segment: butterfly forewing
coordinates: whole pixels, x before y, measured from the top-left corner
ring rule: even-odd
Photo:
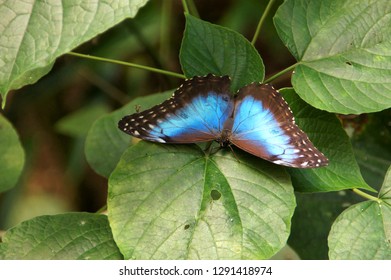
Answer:
[[[288,105],[280,94],[272,86],[254,83],[241,88],[234,99],[229,92],[230,80],[228,76],[218,77],[210,74],[204,77],[195,77],[184,82],[175,92],[171,98],[148,110],[130,115],[123,118],[118,125],[120,129],[131,135],[145,140],[164,143],[190,143],[215,140],[220,142],[221,146],[232,144],[252,154],[277,164],[300,168],[310,168],[328,165],[328,160],[312,143],[307,136],[296,124],[292,113]]]
[[[233,101],[229,92],[230,81],[228,76],[218,77],[210,74],[205,77],[195,77],[184,82],[175,92],[172,97],[161,104],[153,107],[151,109],[124,117],[118,124],[119,128],[130,135],[146,140],[165,143],[190,143],[214,140],[218,138],[228,117],[232,115],[233,109]]]
[[[252,154],[278,164],[292,167],[309,168],[324,166],[328,164],[328,160],[312,143],[307,136],[295,123],[293,115],[288,105],[281,95],[270,85],[262,85],[257,83],[253,83],[240,89],[235,100],[234,119],[230,141],[236,146]]]

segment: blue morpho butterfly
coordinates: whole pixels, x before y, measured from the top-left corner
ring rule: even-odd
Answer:
[[[277,164],[299,168],[311,168],[324,166],[328,164],[328,160],[311,142],[303,131],[296,125],[290,108],[278,91],[268,84],[253,83],[243,87],[237,92],[236,96],[232,96],[230,92],[230,78],[226,76],[219,77],[210,74],[203,77],[194,77],[185,81],[168,100],[147,110],[129,115],[120,120],[118,126],[122,131],[135,137],[154,142],[165,143],[190,143],[216,140],[223,148],[232,144],[247,152]]]

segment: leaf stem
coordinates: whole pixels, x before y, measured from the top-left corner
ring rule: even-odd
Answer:
[[[96,213],[101,214],[102,214],[107,211],[107,204],[105,204],[105,205],[101,207],[101,208],[96,211]]]
[[[360,196],[369,200],[376,201],[374,202],[380,203],[383,201],[377,197],[370,195],[356,188],[355,188],[351,190],[353,191],[353,192]]]
[[[190,13],[191,11],[191,15],[195,17],[200,18],[198,11],[195,4],[193,0],[187,0],[187,3]]]
[[[82,54],[73,52],[68,52],[67,54],[84,58],[88,59],[101,61],[106,62],[132,67],[162,74],[171,76],[182,79],[183,79],[187,78],[182,74],[177,73],[152,67],[145,66],[128,62],[117,60],[105,58],[89,55]]]
[[[264,83],[268,83],[277,78],[278,77],[279,77],[288,72],[294,69],[299,63],[298,62],[294,64],[279,72],[268,78],[264,81]]]
[[[258,37],[262,26],[275,0],[270,0],[265,9],[265,10],[262,15],[259,21],[255,32],[253,38],[251,42],[252,45],[254,45]]]
[[[189,10],[186,0],[182,0],[182,3],[184,11],[185,14],[189,14]]]

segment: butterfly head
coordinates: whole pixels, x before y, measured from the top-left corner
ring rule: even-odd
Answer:
[[[221,134],[216,140],[220,145],[220,146],[224,148],[230,146],[232,144],[230,139],[232,134],[232,132],[231,131],[227,129],[223,129],[222,133]]]

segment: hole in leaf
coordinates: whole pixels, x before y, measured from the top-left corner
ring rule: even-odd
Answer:
[[[211,198],[214,200],[219,200],[221,198],[221,194],[220,192],[216,190],[212,190],[211,193]]]

